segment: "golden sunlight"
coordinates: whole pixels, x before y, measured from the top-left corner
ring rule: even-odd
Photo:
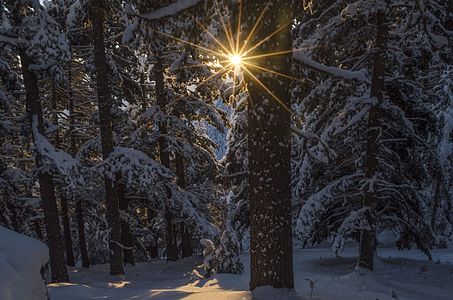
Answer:
[[[232,25],[229,20],[225,20],[221,11],[219,2],[215,0],[217,14],[227,40],[227,44],[222,43],[207,27],[199,21],[195,20],[196,22],[211,39],[219,46],[215,48],[210,48],[176,37],[164,32],[153,30],[166,37],[198,49],[206,53],[215,57],[220,68],[199,83],[200,86],[211,80],[226,74],[232,74],[233,82],[233,96],[242,86],[236,86],[236,78],[242,73],[247,73],[252,80],[260,86],[279,104],[292,114],[290,108],[283,104],[276,94],[271,91],[254,73],[268,73],[288,79],[299,81],[299,79],[287,74],[281,73],[257,64],[257,59],[288,54],[292,53],[294,49],[289,49],[284,51],[265,53],[258,55],[254,55],[254,50],[278,34],[285,28],[291,25],[291,22],[279,27],[267,36],[251,45],[249,44],[260,25],[268,8],[269,2],[263,8],[255,23],[245,38],[241,37],[242,5],[242,0],[240,2],[239,16],[237,20],[237,24]],[[203,66],[203,63],[196,66]],[[232,27],[236,27],[234,31]]]
[[[230,61],[234,66],[238,66],[241,65],[242,61],[242,57],[239,55],[235,54],[230,56]]]

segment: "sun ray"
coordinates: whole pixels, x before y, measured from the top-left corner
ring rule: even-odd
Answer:
[[[223,57],[228,58],[228,55],[224,53],[213,50],[196,44],[182,39],[163,32],[155,29],[153,28],[150,29],[153,30],[158,33],[162,35],[180,42],[197,48],[216,55],[219,56]]]
[[[301,81],[301,79],[295,77],[282,73],[269,69],[260,66],[252,63],[247,62],[243,62],[243,64],[245,64],[247,66],[258,69],[262,71],[267,72],[289,79],[297,81]]]
[[[246,91],[249,102],[252,108],[252,110],[255,110],[255,106],[250,93],[248,89]],[[263,130],[263,126],[261,122],[261,119],[257,119],[257,121],[261,130]]]
[[[182,66],[175,69],[178,70],[187,69],[194,68],[200,68],[205,67],[209,68],[210,67],[205,64],[207,63],[201,63],[199,64],[190,65]]]
[[[213,74],[206,78],[201,82],[197,85],[200,86],[204,84],[209,81],[216,76],[221,75],[223,73],[229,68],[230,69],[226,72],[230,72],[232,68],[232,64],[231,63],[223,67],[219,70]]]
[[[289,107],[277,96],[263,83],[250,71],[246,68],[248,67],[243,66],[243,70],[247,72],[252,78],[255,82],[256,82],[269,94],[286,110],[292,115],[293,113]]]
[[[233,72],[233,89],[232,94],[234,98],[236,91],[236,84],[237,76],[236,72]]]
[[[239,0],[239,14],[237,23],[236,38],[236,45],[235,54],[238,54],[239,52],[240,35],[241,27],[242,12],[243,6],[243,1],[241,0]]]
[[[291,22],[286,22],[288,23],[284,24],[266,37],[261,40],[256,44],[250,48],[246,51],[245,51],[243,55],[245,56],[264,43],[277,34],[281,31],[287,26],[291,24]]]
[[[243,60],[249,60],[261,58],[276,56],[292,53],[301,51],[312,50],[318,48],[316,47],[304,47],[302,48],[295,49],[280,51],[267,53],[259,55],[249,56],[245,56],[244,55]]]
[[[258,18],[253,27],[247,36],[247,38],[245,39],[243,44],[239,52],[237,53],[242,54],[243,54],[244,51],[247,44],[252,37],[255,32],[265,13],[269,5],[269,1],[268,1],[261,12]]]
[[[230,53],[230,50],[219,41],[206,27],[197,20],[195,18],[196,23],[214,40],[226,53]]]
[[[234,47],[234,42],[232,33],[229,31],[227,27],[224,19],[222,15],[221,16],[220,8],[219,4],[217,0],[215,0],[216,10],[218,16],[221,22],[222,27],[225,34],[229,43],[231,49],[235,48]]]
[[[292,53],[293,53],[293,50],[286,50],[284,51],[272,52],[258,55],[250,56],[246,56],[245,55],[244,60],[249,60],[261,58],[276,56]]]

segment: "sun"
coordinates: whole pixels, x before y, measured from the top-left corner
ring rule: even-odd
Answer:
[[[269,9],[270,1],[265,5],[255,23],[246,36],[241,36],[242,4],[243,0],[239,0],[239,15],[237,19],[237,24],[232,26],[228,19],[226,21],[221,11],[221,7],[218,0],[214,0],[216,7],[216,12],[220,20],[226,42],[222,42],[204,25],[196,19],[194,20],[214,42],[219,47],[206,47],[190,41],[179,38],[164,32],[153,29],[151,29],[166,37],[198,49],[212,57],[213,56],[220,66],[220,69],[201,81],[198,85],[200,86],[213,79],[227,74],[231,75],[233,85],[232,90],[233,95],[243,87],[247,85],[242,74],[247,74],[249,79],[255,82],[273,98],[279,104],[292,114],[291,109],[268,87],[254,74],[259,73],[268,73],[291,80],[299,81],[299,79],[287,74],[281,73],[258,64],[260,60],[274,56],[292,54],[295,49],[289,49],[283,51],[255,54],[255,50],[260,46],[274,37],[287,27],[291,25],[291,20],[277,28],[263,39],[250,43],[264,18],[265,14]],[[202,67],[207,64],[204,63],[189,67]],[[304,49],[296,49],[300,51]]]
[[[231,54],[229,58],[231,63],[232,64],[235,66],[240,66],[242,63],[242,58],[241,56],[237,54],[233,54],[232,56]]]

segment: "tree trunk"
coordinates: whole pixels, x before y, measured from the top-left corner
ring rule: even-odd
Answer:
[[[369,230],[361,230],[359,252],[358,266],[371,270],[373,270],[373,261],[375,245],[375,232],[374,228],[375,224],[374,216],[377,199],[377,192],[372,181],[375,180],[378,174],[378,155],[379,151],[380,137],[382,130],[379,119],[381,115],[381,106],[383,98],[384,88],[385,59],[384,55],[385,33],[385,12],[381,10],[377,14],[376,19],[376,26],[377,30],[376,37],[376,52],[374,57],[372,81],[371,86],[371,97],[375,99],[374,105],[370,108],[368,118],[367,145],[365,161],[365,178],[370,182],[370,186],[366,190],[363,200],[363,208],[369,209],[365,215],[370,226]]]
[[[65,240],[66,254],[66,261],[67,265],[71,266],[75,266],[75,262],[73,250],[73,245],[69,221],[67,200],[65,196],[66,195],[61,195],[61,205],[62,217],[64,233]]]
[[[91,0],[92,37],[94,46],[94,54],[99,112],[100,130],[103,159],[106,159],[113,150],[113,143],[112,122],[111,113],[112,99],[108,82],[108,74],[109,70],[106,58],[104,40],[104,14],[103,5],[101,0]],[[110,267],[110,275],[120,275],[124,274],[123,265],[122,248],[120,243],[121,239],[121,229],[119,207],[119,200],[114,187],[112,179],[105,177],[104,181],[105,183],[107,216],[110,232],[110,238],[109,247],[111,252]]]
[[[151,231],[155,242],[155,244],[151,246],[147,249],[149,257],[152,258],[157,258],[159,253],[158,252],[158,244],[157,246],[158,237],[156,234]],[[155,216],[155,214],[151,208],[149,206],[147,209],[147,226],[149,227],[152,225],[152,221]]]
[[[7,202],[7,208],[10,212],[11,215],[10,216],[11,225],[14,231],[21,232],[19,228],[19,225],[17,219],[17,211],[15,205],[11,203]]]
[[[69,280],[65,260],[60,228],[59,218],[53,181],[48,173],[40,172],[38,178],[43,209],[46,223],[47,241],[49,249],[51,272],[51,282],[68,282]],[[40,134],[44,135],[42,108],[40,102],[39,95],[38,80],[35,74],[28,69],[32,61],[22,48],[19,52],[26,94],[27,110],[28,115],[32,124],[37,121],[38,130]],[[36,165],[38,168],[43,165],[41,156],[37,153],[36,156]],[[18,11],[17,13],[18,19],[21,24],[21,18]]]
[[[181,252],[182,258],[189,257],[193,255],[193,250],[191,242],[191,236],[187,229],[184,221],[179,223],[180,231],[179,229],[181,240]],[[185,190],[186,187],[185,170],[184,161],[184,157],[180,154],[176,152],[175,163],[176,168],[177,182],[178,186]]]
[[[61,212],[62,218],[64,236],[66,253],[66,261],[67,265],[71,266],[75,266],[75,262],[73,250],[73,244],[71,234],[68,212],[68,200],[64,193],[60,193]],[[59,126],[58,111],[57,102],[61,101],[60,92],[57,88],[57,86],[53,81],[52,86],[52,99],[53,121],[54,125]],[[61,141],[58,130],[55,135],[55,147],[60,148]]]
[[[245,70],[246,77],[250,94],[248,128],[248,142],[250,154],[249,166],[250,170],[249,178],[250,186],[249,198],[250,202],[250,209],[251,241],[250,245],[251,261],[250,290],[262,286],[271,286],[275,288],[294,288],[293,271],[291,219],[290,166],[291,155],[290,114],[288,110],[290,106],[290,82],[270,73],[253,75]],[[292,50],[291,26],[287,23],[292,21],[292,1],[286,0],[272,1],[271,11],[267,12],[256,33],[248,45],[253,45],[262,40],[276,29],[282,26],[287,26],[267,42],[258,47],[251,55],[259,55],[265,53]],[[287,54],[254,61],[281,73],[288,73],[291,69],[291,55]],[[259,0],[249,0],[245,2],[246,26],[251,29],[263,7],[263,2]],[[260,86],[253,76],[255,76],[279,98],[280,103]]]
[[[89,268],[90,265],[86,243],[85,228],[84,218],[83,213],[83,201],[80,196],[76,203],[77,224],[79,247],[81,258],[83,268]],[[72,86],[72,67],[70,64],[68,74],[68,96],[69,100],[68,102],[68,106],[70,126],[70,146],[69,151],[72,156],[75,156],[77,152],[77,146],[75,132],[76,121],[75,116],[74,96]]]
[[[44,241],[44,238],[41,227],[39,220],[36,220],[36,218],[33,222],[35,232],[38,239],[42,241],[43,239]]]
[[[130,228],[127,220],[121,218],[121,229],[122,245],[124,246],[123,253],[123,258],[125,263],[130,263],[131,265],[135,265],[134,257],[133,252],[133,240]],[[119,199],[120,210],[127,214],[128,208],[128,204],[126,198],[126,191],[125,186],[120,176],[117,176],[116,186]]]
[[[165,207],[166,235],[166,245],[167,261],[176,261],[178,258],[178,253],[176,239],[176,232],[172,213],[168,204]],[[154,68],[154,72],[156,84],[156,93],[157,103],[162,111],[165,112],[165,108],[167,104],[167,98],[165,93],[164,80],[164,72],[162,58],[158,55]],[[167,133],[167,126],[164,120],[159,124],[159,128],[161,136],[159,139],[159,149],[160,161],[162,165],[170,169],[170,157],[168,151],[167,152],[168,144],[165,136]],[[167,187],[166,192],[167,200],[170,201],[172,194],[170,188]]]
[[[86,245],[85,228],[84,222],[83,211],[82,201],[78,200],[76,204],[77,216],[77,220],[79,239],[79,246],[81,255],[82,267],[85,268],[89,268],[90,264],[89,265],[89,260],[88,253]]]

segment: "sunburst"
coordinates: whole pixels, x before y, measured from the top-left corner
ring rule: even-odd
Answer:
[[[289,54],[293,52],[293,48],[283,51],[265,53],[257,55],[253,55],[254,51],[260,46],[274,37],[287,27],[291,25],[291,22],[284,24],[264,38],[251,45],[250,44],[262,21],[269,7],[269,0],[264,6],[252,28],[244,39],[241,38],[242,23],[242,0],[239,0],[239,12],[236,24],[232,25],[229,19],[222,16],[220,4],[215,0],[215,9],[221,25],[227,44],[222,43],[207,27],[197,20],[194,20],[200,27],[212,40],[217,46],[217,48],[209,48],[194,43],[154,29],[153,30],[166,37],[198,49],[215,58],[220,63],[220,67],[212,74],[199,83],[200,86],[215,78],[228,74],[233,80],[233,96],[241,87],[236,84],[237,79],[242,73],[246,73],[250,79],[254,81],[278,103],[292,114],[291,109],[259,79],[258,73],[268,73],[288,79],[297,81],[301,80],[290,75],[278,72],[257,64],[258,59],[261,59],[276,56]],[[205,66],[203,63],[198,66]],[[299,48],[297,51],[304,50]],[[235,31],[233,35],[233,27]]]

